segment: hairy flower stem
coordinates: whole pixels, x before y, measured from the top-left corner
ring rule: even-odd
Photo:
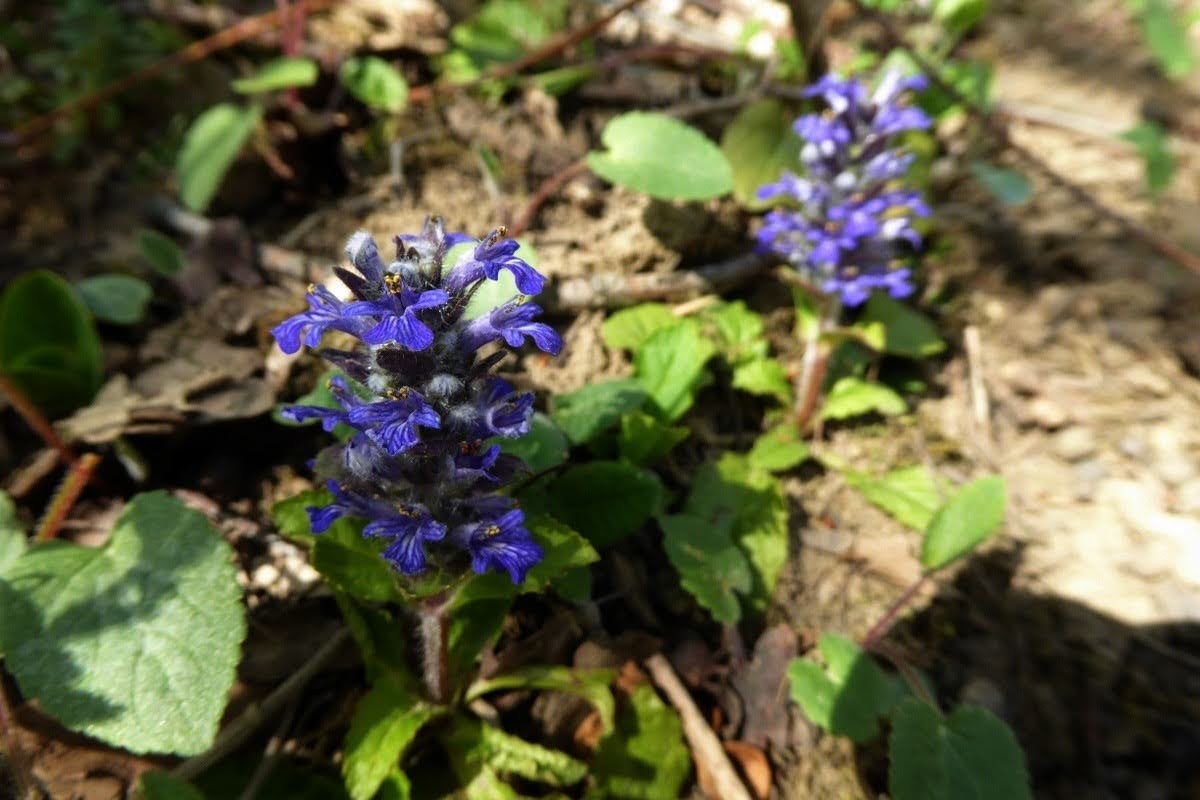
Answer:
[[[800,371],[794,383],[795,409],[795,416],[798,427],[802,434],[806,430],[819,403],[821,388],[824,382],[830,353],[829,346],[821,337],[835,326],[840,310],[840,303],[833,297],[826,304],[818,321],[808,325],[805,337],[805,349]]]
[[[422,673],[426,688],[432,700],[443,705],[449,702],[450,694],[447,620],[448,594],[444,592],[422,601],[418,607]]]

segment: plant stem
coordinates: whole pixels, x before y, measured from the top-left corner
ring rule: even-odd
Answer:
[[[926,573],[913,583],[899,596],[870,629],[861,642],[862,646],[865,650],[871,650],[875,648],[881,638],[885,635],[900,613],[924,586],[931,575]]]
[[[805,337],[805,349],[800,371],[795,381],[795,416],[798,427],[803,434],[819,404],[821,390],[825,378],[829,355],[828,345],[822,341],[822,336],[835,325],[840,311],[840,303],[835,299],[829,299],[825,304],[818,321],[808,326]]]
[[[448,703],[450,694],[447,617],[448,593],[443,592],[422,601],[418,607],[422,673],[427,691],[434,702],[443,705]]]
[[[6,397],[31,430],[35,432],[47,446],[54,450],[63,464],[69,466],[76,461],[77,457],[56,432],[52,425],[35,405],[4,375],[0,373],[0,394]]]

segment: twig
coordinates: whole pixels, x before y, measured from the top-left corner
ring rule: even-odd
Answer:
[[[551,282],[547,292],[538,298],[538,303],[549,310],[560,311],[622,307],[649,300],[664,299],[678,300],[710,293],[718,293],[764,272],[774,263],[758,254],[746,254],[731,259],[690,270],[679,270],[669,273],[655,273],[628,275],[613,273],[605,273],[584,277],[573,277]]]
[[[254,800],[274,768],[278,759],[278,753],[282,746],[284,740],[293,723],[298,703],[294,699],[289,705],[280,724],[268,742],[262,759],[258,765],[240,796],[238,800]]]
[[[980,332],[978,326],[968,325],[964,331],[964,343],[967,359],[969,393],[970,393],[973,417],[978,428],[989,441],[991,437],[990,416],[990,403],[983,375],[984,370]]]
[[[349,640],[351,634],[347,628],[341,628],[302,666],[260,703],[253,704],[221,732],[209,750],[182,763],[171,772],[173,776],[182,780],[191,780],[238,748],[268,720],[280,713],[292,699],[296,697],[313,677],[323,669]]]
[[[644,663],[651,677],[679,713],[684,733],[698,763],[703,765],[711,776],[719,800],[751,800],[751,797],[728,758],[718,738],[703,717],[667,659],[661,654],[653,654]]]
[[[861,642],[863,649],[868,650],[875,649],[881,639],[888,631],[903,610],[925,585],[930,577],[930,573],[924,573],[903,592],[891,605],[870,629]]]
[[[1162,256],[1200,274],[1200,257],[1103,204],[1082,187],[1060,174],[1032,151],[1012,140],[1001,119],[975,102],[942,78],[939,71],[915,48],[909,45],[887,17],[863,5],[861,0],[854,0],[856,8],[862,15],[877,22],[893,46],[906,52],[931,83],[982,122],[984,131],[988,133],[999,143],[1039,172],[1051,183],[1068,192],[1075,201],[1092,209],[1098,216],[1115,224],[1125,232]]]
[[[51,128],[59,118],[94,107],[140,83],[158,76],[172,68],[204,59],[213,53],[240,43],[280,24],[282,16],[280,8],[273,11],[244,19],[232,26],[191,44],[176,52],[103,87],[74,99],[19,126],[4,137],[18,144],[27,141]],[[301,13],[319,11],[332,4],[333,0],[302,0],[296,8]]]
[[[414,103],[429,102],[437,92],[450,92],[467,90],[487,81],[511,77],[571,47],[604,28],[617,16],[639,4],[643,0],[626,0],[591,22],[571,31],[565,31],[529,53],[513,61],[502,64],[486,71],[479,78],[464,84],[427,84],[410,89],[407,102]]]
[[[585,159],[580,159],[544,181],[527,204],[521,215],[510,228],[509,233],[512,237],[516,237],[528,229],[541,207],[568,182],[573,178],[587,170],[587,163]]]
[[[725,261],[664,274],[654,273],[630,275],[617,273],[603,273],[586,277],[574,277],[550,280],[536,302],[549,312],[569,312],[581,310],[622,307],[650,300],[680,300],[711,293],[715,294],[759,275],[768,270],[774,262],[757,254],[745,254]],[[269,244],[258,244],[255,249],[259,264],[267,271],[305,281],[310,279],[310,265],[327,265],[328,259]],[[156,222],[169,230],[194,238],[203,238],[211,229],[212,221],[179,207],[166,198],[158,197],[151,202],[147,211]]]
[[[65,465],[70,466],[77,460],[77,456],[58,435],[53,427],[41,412],[7,377],[0,373],[0,394],[6,397],[31,430],[37,434],[45,444],[56,452],[60,461]]]
[[[85,454],[72,465],[54,495],[38,527],[34,537],[36,541],[49,541],[56,536],[64,521],[91,477],[101,458],[98,454],[90,452]]]

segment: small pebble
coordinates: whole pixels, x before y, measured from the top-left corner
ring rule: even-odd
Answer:
[[[1076,426],[1064,430],[1055,436],[1053,445],[1054,451],[1059,457],[1072,462],[1081,460],[1094,453],[1097,446],[1094,434],[1087,428]]]
[[[1049,430],[1055,430],[1062,427],[1068,423],[1069,419],[1066,411],[1054,401],[1044,397],[1039,397],[1030,402],[1028,408],[1030,417],[1039,427]]]
[[[256,567],[251,575],[251,582],[255,587],[262,588],[266,588],[272,586],[280,577],[280,572],[274,564],[266,563]]]
[[[1077,464],[1074,468],[1074,476],[1076,484],[1076,497],[1083,500],[1092,499],[1100,483],[1108,474],[1108,470],[1098,459],[1090,458]]]
[[[1121,438],[1118,444],[1118,449],[1125,455],[1130,458],[1140,461],[1145,461],[1149,454],[1149,448],[1145,441],[1132,433]]]

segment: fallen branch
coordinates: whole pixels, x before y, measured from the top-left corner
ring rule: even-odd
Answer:
[[[692,269],[685,269],[667,273],[624,274],[604,273],[583,277],[550,278],[536,301],[549,312],[567,313],[587,309],[617,308],[652,300],[682,300],[702,295],[719,293],[767,271],[774,262],[758,254],[751,253]],[[315,278],[315,270],[328,266],[329,259],[269,244],[260,244],[255,246],[258,263],[267,272],[306,282]],[[150,203],[148,211],[152,219],[164,228],[192,239],[202,238],[210,233],[213,224],[211,220],[182,208],[160,196]]]
[[[235,720],[221,731],[213,745],[209,750],[182,763],[170,773],[175,777],[182,780],[191,780],[237,749],[265,723],[283,711],[287,706],[305,687],[310,680],[325,667],[350,639],[350,631],[346,628],[341,628],[302,666],[261,702],[252,704]]]
[[[662,654],[653,654],[644,663],[652,679],[679,713],[684,733],[696,760],[711,776],[718,800],[751,800],[751,797],[728,758],[720,741],[707,723],[670,664]]]

